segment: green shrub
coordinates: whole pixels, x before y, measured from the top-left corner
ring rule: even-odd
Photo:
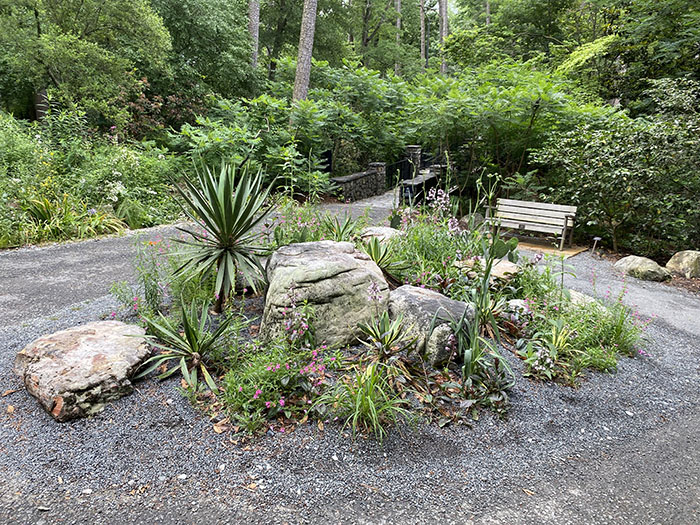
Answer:
[[[175,362],[175,366],[161,373],[157,378],[164,379],[179,371],[189,387],[195,391],[199,390],[200,378],[212,392],[219,391],[210,372],[211,356],[220,345],[224,344],[224,338],[230,330],[233,317],[223,317],[214,329],[208,314],[209,303],[204,303],[199,313],[195,302],[188,306],[182,301],[180,307],[181,317],[179,322],[174,322],[161,314],[156,318],[146,316],[144,319],[153,340],[153,346],[163,351],[144,362],[137,377],[143,377],[163,366]]]
[[[236,273],[240,271],[251,288],[256,290],[256,282],[262,278],[263,272],[259,259],[262,252],[258,244],[260,235],[253,230],[263,221],[269,209],[266,202],[270,188],[262,189],[262,174],[251,175],[244,166],[239,174],[234,166],[222,162],[217,176],[207,166],[196,172],[196,178],[184,177],[185,190],[178,187],[188,217],[200,227],[200,231],[182,229],[192,240],[174,239],[184,247],[177,255],[184,261],[175,272],[175,276],[194,275],[206,277],[210,275],[216,275],[215,289],[217,296],[215,311],[221,312],[223,305],[235,287]]]
[[[623,114],[616,114],[599,124],[583,123],[568,132],[555,134],[534,156],[543,166],[543,180],[548,187],[545,196],[555,201],[578,206],[577,231],[604,237],[615,251],[622,249],[653,257],[664,258],[681,249],[700,245],[700,208],[697,204],[697,196],[700,192],[700,114],[697,110],[700,93],[697,83],[692,90],[674,90],[672,86],[663,84],[649,95],[667,110],[651,118],[632,119]]]

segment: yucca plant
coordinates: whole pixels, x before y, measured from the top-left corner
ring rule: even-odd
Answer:
[[[328,237],[336,242],[351,241],[357,229],[357,222],[347,215],[346,214],[342,222],[337,216],[335,217],[327,213],[322,220],[322,226]]]
[[[396,273],[406,269],[408,265],[405,261],[397,260],[388,245],[379,241],[378,237],[372,237],[363,243],[362,248],[377,265],[382,271],[389,284],[394,288],[400,286],[401,282],[395,275]]]
[[[203,228],[202,232],[179,228],[191,236],[190,240],[175,239],[186,247],[176,255],[183,257],[183,263],[175,270],[175,276],[216,274],[215,289],[218,296],[213,310],[220,313],[224,304],[235,284],[236,271],[241,271],[251,289],[256,290],[256,282],[263,272],[260,262],[261,249],[257,244],[258,235],[253,230],[265,217],[270,208],[265,206],[271,185],[263,189],[261,172],[251,176],[246,166],[241,169],[223,161],[217,175],[207,166],[195,170],[196,177],[184,176],[184,188],[176,186],[184,202],[183,209],[189,218]]]
[[[389,316],[388,312],[384,311],[381,316],[366,323],[360,323],[358,327],[362,333],[366,336],[366,340],[360,339],[361,343],[370,349],[376,351],[380,359],[388,358],[392,353],[397,353],[402,351],[408,349],[415,344],[417,338],[406,337],[406,330],[403,325],[403,316],[401,315],[392,322]]]
[[[157,376],[161,380],[180,371],[183,378],[191,388],[197,390],[199,383],[200,373],[206,384],[213,391],[218,390],[207,367],[208,356],[220,346],[222,336],[229,330],[233,317],[223,318],[216,330],[209,332],[209,324],[208,303],[204,303],[199,313],[195,301],[188,308],[181,299],[181,332],[179,325],[159,313],[157,318],[144,317],[145,321],[151,334],[146,337],[154,341],[152,345],[163,351],[144,362],[143,369],[136,377],[143,377],[162,366],[175,361],[175,365]]]

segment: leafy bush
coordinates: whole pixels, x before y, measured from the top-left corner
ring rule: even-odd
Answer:
[[[367,340],[360,340],[360,342],[376,354],[379,359],[385,360],[393,354],[402,352],[411,348],[415,343],[417,338],[411,338],[406,336],[407,329],[403,323],[403,316],[401,315],[392,321],[387,311],[384,311],[380,316],[371,320],[367,323],[360,323],[358,327]]]
[[[157,378],[164,379],[179,371],[189,387],[196,391],[199,389],[199,383],[201,378],[212,392],[219,391],[209,371],[211,353],[215,353],[216,347],[223,344],[223,338],[229,330],[232,319],[224,317],[215,329],[210,328],[211,324],[208,313],[209,303],[204,303],[199,314],[195,302],[188,306],[181,302],[180,306],[181,314],[180,322],[176,323],[159,313],[157,318],[143,317],[151,334],[151,339],[159,341],[151,344],[163,351],[149,359],[142,364],[143,370],[136,377],[143,377],[172,361],[177,362],[175,366],[161,373]]]
[[[663,258],[681,249],[700,245],[700,209],[696,201],[700,188],[700,114],[697,110],[697,103],[700,99],[700,88],[696,85],[685,90],[673,89],[673,85],[661,84],[649,94],[666,110],[653,118],[630,119],[623,114],[615,114],[600,125],[584,123],[570,131],[552,136],[547,144],[536,153],[535,159],[545,166],[545,181],[549,188],[546,196],[557,202],[567,202],[578,206],[577,223],[590,235],[601,235],[611,243],[613,250],[624,249],[642,255]]]
[[[170,154],[146,144],[122,144],[117,136],[101,138],[88,129],[84,114],[77,112],[51,110],[42,123],[25,124],[0,111],[0,227],[0,247],[52,240],[87,237],[115,231],[120,224],[115,216],[136,228],[172,220],[180,214],[171,196],[170,178],[175,174],[178,161]]]

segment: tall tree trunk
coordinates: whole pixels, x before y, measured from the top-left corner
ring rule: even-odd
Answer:
[[[253,68],[256,68],[258,64],[259,40],[260,14],[260,4],[259,0],[249,0],[249,22],[248,26],[252,44],[251,64]]]
[[[289,11],[286,7],[284,0],[282,1],[279,7],[283,15],[278,18],[272,47],[270,55],[270,59],[268,77],[269,80],[274,80],[277,64],[283,43],[283,37],[289,18]]]
[[[395,0],[395,8],[397,13],[396,24],[396,34],[397,54],[397,58],[395,64],[395,74],[398,75],[400,74],[400,67],[399,58],[401,39],[401,0]]]
[[[426,66],[426,27],[425,4],[425,0],[420,0],[420,45],[421,67],[424,71]]]
[[[444,44],[448,34],[448,0],[439,0],[439,34],[441,49],[441,55],[442,57],[440,69],[441,74],[446,74],[447,70],[447,66],[444,54]]]
[[[309,85],[316,19],[318,0],[304,0],[302,19],[299,44],[296,72],[293,94],[293,100],[301,100],[307,97]]]
[[[491,18],[490,1],[486,0],[485,4],[486,24],[487,26],[491,24]]]

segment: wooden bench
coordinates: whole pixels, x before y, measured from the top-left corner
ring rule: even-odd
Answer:
[[[491,226],[526,231],[554,234],[560,237],[559,250],[563,250],[565,242],[568,238],[568,245],[572,246],[574,224],[577,207],[573,206],[515,200],[511,199],[498,199],[496,209],[488,208],[485,222]]]

